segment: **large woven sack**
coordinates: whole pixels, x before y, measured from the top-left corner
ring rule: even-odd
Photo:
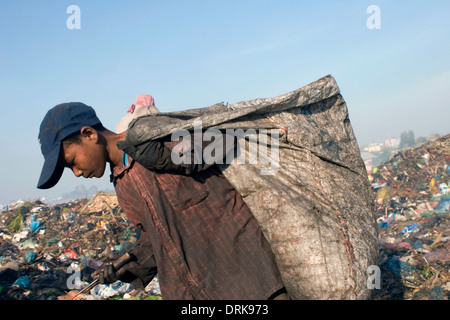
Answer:
[[[205,108],[146,116],[135,120],[130,124],[126,139],[135,144],[167,136],[180,129],[193,130],[201,120],[202,128],[230,129],[240,129],[247,133],[257,132],[252,137],[250,133],[244,141],[240,160],[225,164],[218,164],[224,174],[240,194],[258,221],[274,253],[286,288],[292,299],[366,299],[371,295],[367,283],[368,267],[378,262],[378,238],[371,187],[350,122],[346,104],[333,77],[327,76],[292,92],[271,99],[258,99],[227,105],[219,104]],[[249,160],[256,150],[258,158],[257,162]]]

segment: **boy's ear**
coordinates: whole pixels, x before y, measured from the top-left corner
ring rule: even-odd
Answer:
[[[91,140],[96,143],[98,140],[98,134],[96,130],[91,127],[87,126],[85,126],[80,129],[81,138],[82,137],[86,138],[90,140]]]

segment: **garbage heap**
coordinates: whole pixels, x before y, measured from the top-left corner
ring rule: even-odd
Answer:
[[[450,134],[418,147],[401,151],[392,156],[388,161],[381,164],[369,174],[376,200],[381,253],[379,265],[381,273],[381,284],[380,289],[373,291],[375,299],[438,300],[448,300],[450,287],[449,265],[450,261],[450,234],[449,221],[450,195],[448,186],[450,182]]]
[[[379,165],[369,175],[376,201],[380,243],[380,279],[373,282],[373,299],[430,300],[448,300],[450,288],[449,264],[450,260],[450,195],[448,186],[450,182],[450,134],[419,147],[398,152],[388,161]],[[90,275],[105,262],[117,258],[130,248],[139,237],[138,231],[128,223],[126,216],[121,210],[115,194],[99,193],[90,200],[83,199],[52,206],[39,201],[30,202],[20,201],[10,204],[6,210],[0,214],[0,299],[19,300],[68,299],[95,279]],[[75,299],[161,299],[158,281],[157,277],[143,290],[139,290],[119,281],[110,285],[99,285],[86,294],[80,295]]]
[[[128,221],[126,216],[121,210],[115,194],[100,192],[90,200],[82,199],[56,205],[49,205],[38,200],[33,202],[20,200],[9,205],[4,212],[0,213],[0,300],[69,300],[81,289],[93,281],[92,273],[104,263],[116,259],[132,247],[139,236],[139,230],[134,228]],[[157,277],[143,290],[138,290],[129,284],[118,281],[109,285],[98,285],[85,294],[79,295],[76,299],[94,300],[117,299],[161,299]]]

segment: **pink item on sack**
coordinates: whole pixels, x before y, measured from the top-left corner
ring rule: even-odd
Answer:
[[[132,114],[133,113],[134,113],[135,108],[135,104],[132,104],[128,110],[127,111],[127,112]]]
[[[159,113],[159,110],[155,107],[154,103],[154,99],[151,95],[147,94],[142,94],[136,97],[135,103],[131,105],[127,111],[127,113],[116,125],[116,132],[119,133],[126,131],[130,122],[134,119],[142,116],[152,114]]]
[[[154,106],[154,99],[151,95],[145,94],[140,94],[136,99],[134,104],[137,105],[150,106]]]
[[[136,99],[134,104],[130,106],[130,107],[127,112],[133,114],[135,110],[136,105],[147,106],[154,106],[154,99],[151,95],[145,94],[140,94]]]

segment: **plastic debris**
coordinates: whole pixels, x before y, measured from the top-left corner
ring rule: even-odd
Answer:
[[[450,251],[447,249],[439,249],[441,250],[437,250],[425,254],[424,257],[428,263],[433,262],[437,262],[450,263]]]
[[[19,278],[12,284],[15,286],[17,286],[25,289],[29,288],[30,284],[30,281],[28,277],[27,276],[23,276]]]
[[[30,251],[26,253],[26,260],[29,262],[33,261],[34,259],[35,261],[36,256],[37,256],[35,252],[34,251]]]
[[[122,295],[135,289],[134,286],[129,283],[127,283],[123,282],[119,280],[111,284],[100,284],[96,286],[90,291],[91,295],[98,296],[102,298],[108,298],[116,296]]]
[[[442,300],[444,299],[443,292],[442,288],[440,286],[436,286],[430,289],[421,289],[415,293],[414,292],[413,299],[416,300]]]
[[[436,140],[422,145],[416,148],[407,149],[399,152],[370,172],[377,213],[377,219],[380,242],[380,258],[379,265],[381,272],[381,289],[373,291],[373,299],[428,300],[449,300],[450,278],[449,267],[450,261],[450,195],[447,188],[450,182],[450,134]]]
[[[417,224],[415,223],[406,227],[401,230],[401,233],[405,235],[412,232],[417,232],[419,228]]]
[[[388,268],[392,271],[395,277],[400,278],[411,271],[411,265],[408,263],[398,259],[388,259],[387,264]]]
[[[32,220],[31,222],[30,220],[30,225],[32,233],[33,232],[37,232],[40,228],[41,227],[40,225],[40,221],[38,221]]]
[[[449,212],[450,210],[450,198],[444,198],[436,205],[435,210],[437,210],[445,212]]]
[[[86,286],[93,281],[92,273],[104,263],[115,259],[134,246],[139,236],[139,230],[132,226],[119,206],[115,193],[106,193],[100,192],[91,199],[82,199],[65,203],[47,204],[39,200],[33,202],[21,200],[11,203],[0,215],[0,300],[67,300],[78,291],[76,285]],[[135,289],[124,283],[107,288],[95,295],[90,294],[80,295],[76,300],[90,300],[123,299],[124,294],[133,299],[161,299],[158,282],[153,290]]]
[[[68,258],[73,259],[75,259],[79,256],[71,249],[69,248],[65,250],[64,253]]]

